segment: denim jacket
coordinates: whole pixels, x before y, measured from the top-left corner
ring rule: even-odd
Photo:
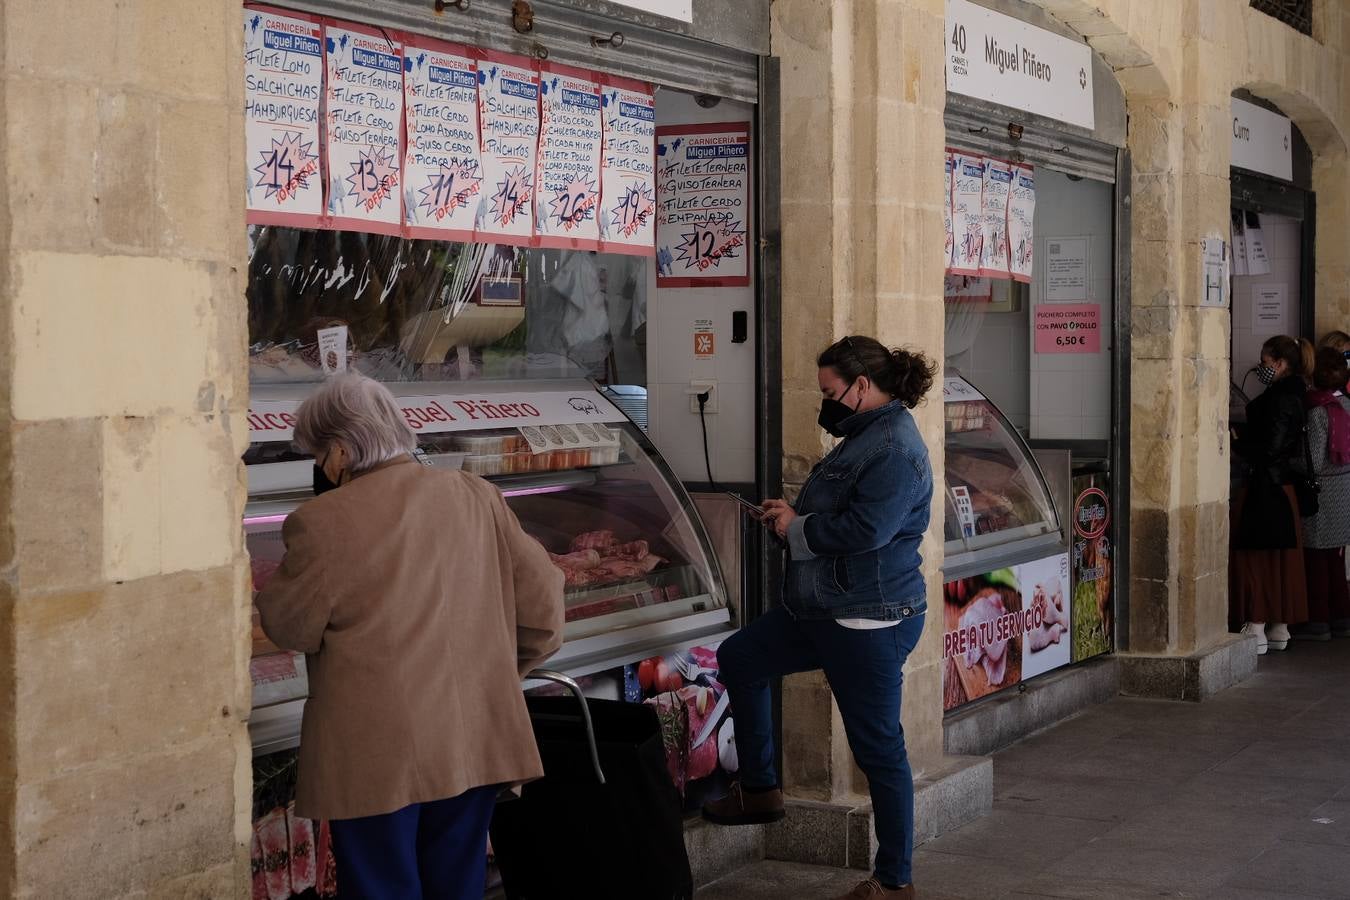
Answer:
[[[784,589],[784,606],[798,619],[861,618],[897,620],[926,612],[926,588],[921,569],[920,545],[929,524],[933,479],[928,454],[912,414],[896,400],[882,407],[848,417],[841,425],[846,437],[813,468],[794,506],[797,515],[786,532],[791,553]]]

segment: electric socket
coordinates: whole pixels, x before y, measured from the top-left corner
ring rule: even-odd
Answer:
[[[718,399],[717,382],[713,380],[697,380],[690,382],[687,391],[689,398],[690,412],[696,415],[700,412],[698,395],[706,391],[710,394],[703,410],[705,414],[713,414],[718,412]]]

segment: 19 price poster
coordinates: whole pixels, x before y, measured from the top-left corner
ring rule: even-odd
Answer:
[[[323,29],[320,23],[301,14],[283,14],[266,6],[244,7],[247,189],[247,219],[249,223],[316,228],[323,213],[323,181],[321,172],[319,122],[323,80]]]
[[[722,123],[718,124],[674,126],[657,129],[657,205],[656,232],[658,287],[748,286],[748,223],[750,196],[750,158],[749,123]]]
[[[647,256],[652,255],[655,242],[656,203],[655,190],[655,103],[650,85],[613,76],[604,76],[604,146],[602,176],[601,236],[605,251]]]

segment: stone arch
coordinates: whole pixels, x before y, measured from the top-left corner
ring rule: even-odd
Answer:
[[[1134,28],[1129,6],[1119,0],[1027,0],[1030,4],[1038,7],[1075,34],[1083,38],[1112,69],[1129,102],[1145,99],[1166,100],[1171,94],[1171,84],[1175,79],[1164,69],[1167,57],[1160,47],[1147,45],[1136,36],[1143,31]],[[1156,39],[1159,35],[1159,29],[1155,27],[1148,30]],[[1136,21],[1142,15],[1136,8],[1132,13]],[[1165,16],[1171,13],[1159,11]]]

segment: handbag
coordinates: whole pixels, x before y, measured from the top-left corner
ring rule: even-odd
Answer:
[[[1314,470],[1308,436],[1308,431],[1306,423],[1303,429],[1303,446],[1306,472],[1295,476],[1294,486],[1299,508],[1300,515],[1304,518],[1310,518],[1316,516],[1320,509],[1320,499],[1321,485]]]

